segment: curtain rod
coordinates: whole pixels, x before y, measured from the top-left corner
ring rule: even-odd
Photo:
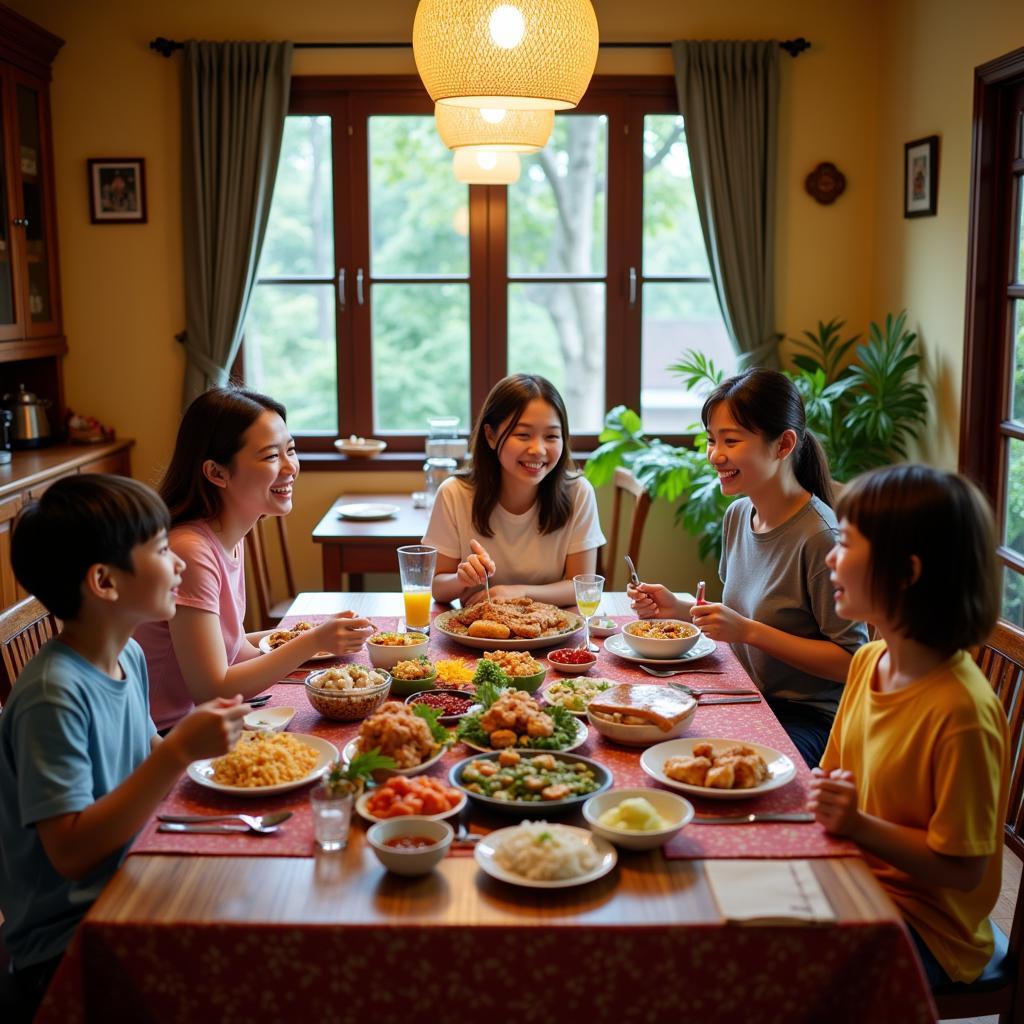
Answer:
[[[294,44],[295,49],[400,49],[411,48],[411,42],[299,42]],[[669,41],[639,41],[635,42],[602,42],[598,45],[603,49],[630,49],[669,48],[673,44]],[[163,37],[158,37],[150,41],[149,48],[165,57],[170,57],[174,51],[183,49],[185,43]],[[779,42],[780,48],[794,58],[811,46],[810,42],[803,37]]]

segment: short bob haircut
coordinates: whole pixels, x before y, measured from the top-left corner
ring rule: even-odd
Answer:
[[[286,421],[286,408],[274,399],[253,390],[234,386],[212,388],[200,395],[189,405],[180,424],[171,461],[157,489],[169,508],[173,525],[191,521],[216,519],[222,507],[221,491],[206,479],[202,468],[207,459],[229,469],[235,456],[243,446],[245,432],[264,412],[273,412]]]
[[[165,504],[149,486],[128,478],[101,474],[80,474],[60,479],[20,513],[13,531],[11,557],[16,580],[60,620],[74,619],[81,610],[83,581],[91,565],[105,564],[133,573],[132,550],[170,527],[170,518]]]
[[[977,487],[964,477],[920,465],[902,464],[873,470],[856,478],[843,492],[836,505],[836,517],[854,526],[871,545],[868,587],[873,600],[902,634],[946,655],[986,641],[998,617],[1000,602],[994,523],[988,503]],[[912,555],[920,560],[920,575],[913,581]]]

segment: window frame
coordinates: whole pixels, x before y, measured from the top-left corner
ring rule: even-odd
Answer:
[[[332,283],[335,288],[338,432],[301,433],[295,437],[303,462],[332,469],[346,461],[332,448],[335,436],[375,434],[373,426],[370,239],[368,125],[370,115],[433,114],[433,105],[417,76],[314,76],[293,77],[288,114],[332,117],[332,159],[334,278],[260,278],[257,283]],[[710,280],[689,276],[644,275],[642,262],[644,157],[642,144],[645,114],[679,114],[674,79],[670,76],[597,75],[577,109],[562,116],[604,114],[608,116],[605,264],[605,408],[621,404],[640,410],[643,284]],[[492,384],[507,373],[507,299],[509,283],[530,279],[528,275],[508,275],[507,190],[505,186],[468,186],[469,248],[470,407],[475,416]],[[358,468],[401,469],[424,450],[425,434],[379,433],[388,440],[389,453]],[[580,432],[571,437],[572,450],[583,455],[598,445],[598,434]],[[690,443],[692,434],[661,434],[670,443]],[[629,303],[630,269],[636,270],[635,302]],[[363,303],[356,301],[356,277],[363,272]],[[338,302],[344,279],[344,303]],[[235,367],[240,371],[244,365],[241,355]],[[381,280],[403,280],[382,275]]]

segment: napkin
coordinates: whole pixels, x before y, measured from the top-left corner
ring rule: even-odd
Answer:
[[[819,922],[833,922],[836,916],[808,861],[804,860],[723,860],[706,861],[704,867],[711,889],[722,916],[730,921],[770,924],[794,921]]]

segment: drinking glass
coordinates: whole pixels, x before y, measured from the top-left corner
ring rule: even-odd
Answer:
[[[585,649],[592,653],[599,653],[599,648],[590,640],[590,621],[600,606],[605,578],[596,574],[583,574],[573,577],[577,605],[585,620]]]
[[[406,627],[408,631],[428,632],[430,624],[431,588],[436,562],[437,549],[424,545],[408,545],[397,548],[401,583],[405,607]]]
[[[350,827],[354,796],[351,791],[344,792],[319,784],[309,793],[313,820],[314,836],[317,846],[323,851],[336,851],[346,848]]]

